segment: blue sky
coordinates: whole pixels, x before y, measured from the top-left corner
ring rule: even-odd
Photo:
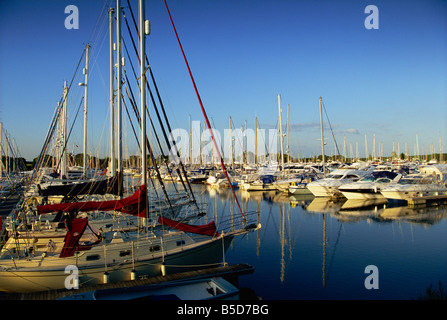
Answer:
[[[348,155],[351,146],[355,154],[357,146],[361,157],[365,155],[365,134],[368,140],[368,151],[372,154],[373,136],[376,140],[376,155],[382,143],[385,156],[391,154],[393,144],[405,153],[405,144],[411,155],[418,135],[420,152],[439,151],[440,136],[447,151],[447,2],[439,0],[398,1],[394,0],[318,0],[314,1],[270,0],[167,0],[206,110],[219,131],[228,128],[229,116],[237,129],[246,123],[253,129],[256,115],[262,129],[276,128],[278,117],[277,95],[281,94],[284,125],[289,104],[291,155],[308,156],[320,154],[318,98],[322,98],[340,149],[346,136]],[[89,97],[89,148],[91,153],[107,153],[109,128],[108,85],[109,81],[108,24],[106,13],[109,4],[115,5],[115,1],[57,0],[0,0],[0,118],[5,128],[15,140],[23,157],[30,160],[39,154],[57,103],[62,95],[64,79],[70,82],[87,41],[92,45]],[[151,21],[152,31],[147,40],[148,54],[173,128],[188,128],[188,114],[193,120],[204,121],[198,102],[162,0],[147,1],[147,16]],[[365,29],[365,6],[375,4],[379,10],[379,30]],[[75,4],[79,10],[79,29],[66,30],[64,8]],[[69,147],[76,153],[82,152],[82,122],[80,113]],[[77,87],[72,94],[69,118],[73,119],[84,90]],[[334,143],[327,127],[324,134],[328,139],[327,153],[332,152]],[[134,15],[138,12],[137,1],[131,0]],[[74,85],[83,80],[82,73],[77,75]],[[133,134],[128,129],[125,138],[131,141]],[[137,152],[129,141],[128,153]],[[129,19],[126,0],[121,0]],[[126,64],[126,72],[131,75],[130,65]],[[123,22],[123,35],[128,33]]]

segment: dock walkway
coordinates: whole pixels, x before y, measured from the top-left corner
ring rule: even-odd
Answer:
[[[165,276],[158,276],[133,280],[123,281],[112,283],[94,285],[81,287],[76,290],[69,290],[65,289],[42,291],[37,292],[0,295],[0,300],[56,300],[74,293],[78,293],[102,289],[120,288],[141,286],[148,285],[153,285],[173,281],[200,279],[212,277],[222,277],[231,282],[237,281],[237,277],[244,274],[249,274],[254,272],[254,267],[247,264],[237,264],[235,265],[229,265],[212,268],[203,269],[185,272],[181,273],[169,274]]]
[[[429,196],[415,197],[407,201],[409,207],[425,206],[426,205],[434,202],[438,202],[442,203],[447,202],[447,194],[443,194],[441,195]]]

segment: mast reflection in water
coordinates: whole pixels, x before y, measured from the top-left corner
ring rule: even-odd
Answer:
[[[258,221],[263,227],[234,242],[225,257],[229,264],[247,263],[255,267],[255,273],[239,277],[239,287],[252,289],[257,296],[265,300],[326,299],[419,299],[430,285],[437,289],[439,281],[447,284],[447,220],[447,205],[412,209],[406,206],[391,207],[385,202],[370,202],[342,201],[336,202],[323,198],[289,196],[279,192],[249,192],[239,189],[237,196],[244,210],[259,210]],[[234,208],[234,200],[229,190],[195,186],[208,203],[208,212],[217,218],[229,211],[239,214]],[[365,289],[365,280],[370,274],[365,269],[369,264],[378,268],[378,289]]]

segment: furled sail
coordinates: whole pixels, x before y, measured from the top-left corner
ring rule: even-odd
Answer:
[[[67,233],[64,240],[64,246],[60,253],[60,257],[68,257],[73,255],[77,248],[79,240],[82,236],[85,230],[88,223],[87,219],[83,218],[83,219],[66,220],[65,224],[66,224]]]
[[[191,225],[172,220],[165,217],[160,216],[158,219],[159,223],[164,224],[162,225],[167,225],[178,230],[186,232],[211,236],[219,236],[219,233],[217,231],[214,221],[211,222],[205,225],[198,225],[200,226]]]
[[[117,210],[124,213],[140,217],[145,217],[146,213],[147,196],[146,185],[141,185],[135,193],[129,197],[117,200],[99,201],[92,201],[68,203],[63,203],[47,205],[42,205],[37,207],[37,211],[41,214],[56,212],[66,212],[70,213],[79,212],[85,212],[98,210],[107,211]]]

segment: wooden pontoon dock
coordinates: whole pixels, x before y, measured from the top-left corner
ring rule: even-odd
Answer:
[[[79,293],[96,290],[103,289],[134,287],[140,286],[151,285],[176,281],[198,279],[213,277],[222,277],[232,283],[237,283],[237,280],[240,275],[249,274],[254,272],[254,267],[247,264],[238,264],[234,265],[226,265],[212,268],[202,269],[180,273],[169,274],[164,276],[158,276],[133,280],[123,281],[112,283],[100,284],[89,286],[82,286],[78,289],[67,290],[67,289],[52,290],[26,293],[8,294],[0,295],[0,300],[56,300],[74,293]]]

